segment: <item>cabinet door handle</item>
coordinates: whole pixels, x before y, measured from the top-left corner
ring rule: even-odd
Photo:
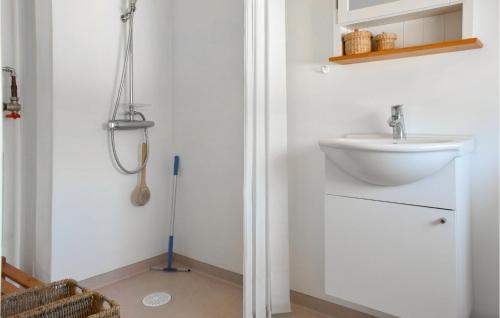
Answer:
[[[446,219],[448,218],[442,217],[444,218],[440,218],[439,221],[440,224],[446,224],[448,220]]]

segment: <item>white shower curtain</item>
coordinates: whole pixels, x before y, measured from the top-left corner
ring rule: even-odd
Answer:
[[[268,85],[267,121],[267,194],[268,248],[268,260],[270,287],[271,310],[273,314],[290,312],[289,254],[288,209],[287,121],[286,76],[286,7],[285,0],[268,1],[267,41],[268,63],[267,75]]]
[[[244,317],[266,318],[272,314],[290,312],[289,257],[288,218],[287,140],[286,85],[286,41],[285,0],[247,0],[245,7],[246,12],[245,95],[245,212],[245,302]]]

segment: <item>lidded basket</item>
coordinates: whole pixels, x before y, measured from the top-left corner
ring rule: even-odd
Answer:
[[[383,32],[375,37],[375,39],[377,46],[377,51],[393,49],[396,47],[395,43],[397,39],[397,35],[394,33],[389,33]]]
[[[348,55],[367,53],[371,52],[372,48],[372,33],[368,31],[361,31],[356,28],[353,32],[349,33],[344,36],[344,44],[345,54]]]

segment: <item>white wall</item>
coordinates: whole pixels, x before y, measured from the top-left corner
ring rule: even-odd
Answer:
[[[140,103],[151,103],[153,107],[143,109],[147,118],[156,122],[156,126],[150,130],[151,150],[147,181],[152,193],[151,201],[144,207],[134,207],[129,197],[137,183],[137,177],[120,174],[113,165],[108,146],[108,134],[105,128],[115,96],[121,69],[126,25],[120,21],[120,15],[127,2],[120,0],[107,1],[90,0],[83,3],[79,1],[52,0],[53,99],[52,248],[51,262],[52,280],[70,276],[80,280],[158,255],[165,252],[168,232],[169,200],[173,146],[172,69],[172,10],[170,1],[160,0],[139,1],[136,16],[135,59],[136,101]],[[117,145],[119,153],[127,167],[134,167],[139,163],[140,132],[117,132]]]
[[[136,183],[136,178],[117,173],[109,157],[107,135],[103,125],[107,120],[116,89],[125,28],[118,18],[124,1],[103,2],[94,0],[86,4],[86,10],[94,12],[91,24],[79,3],[72,1],[52,1],[53,49],[53,126],[52,254],[51,263],[52,279],[69,276],[83,279],[163,253],[168,232],[169,201],[173,147],[181,155],[181,176],[179,182],[176,240],[177,252],[196,259],[237,272],[242,272],[242,236],[243,44],[243,4],[228,1],[208,4],[202,11],[198,1],[184,1],[168,2],[157,0],[139,2],[136,18],[136,101],[153,104],[152,108],[144,110],[149,119],[157,121],[151,132],[151,160],[148,166],[148,184],[152,190],[152,201],[144,208],[131,206],[130,194]],[[139,139],[131,133],[118,133],[118,150],[127,166],[136,166]]]
[[[20,172],[19,157],[20,147],[18,147],[20,140],[20,121],[14,121],[9,119],[3,118],[3,142],[4,146],[3,151],[4,165],[10,169],[3,169],[4,190],[3,210],[7,212],[3,214],[2,220],[4,225],[3,238],[3,255],[7,257],[9,261],[19,266],[21,255],[20,249],[21,221],[21,215],[20,202],[16,199],[16,194],[20,185]],[[17,52],[17,48],[18,44],[16,40],[18,31],[17,6],[15,6],[13,1],[2,1],[1,8],[3,13],[2,20],[2,66],[8,66],[15,67],[18,71],[21,64]],[[6,102],[10,97],[10,85],[11,81],[8,73],[2,73],[2,88]]]
[[[37,189],[35,174],[36,169],[37,147],[36,133],[37,121],[37,109],[36,74],[37,74],[35,53],[36,49],[35,18],[35,0],[26,0],[22,1],[18,1],[20,20],[20,30],[19,32],[20,44],[19,56],[22,63],[20,71],[21,75],[19,85],[22,81],[21,93],[22,91],[22,106],[25,111],[22,112],[22,119],[20,122],[21,129],[20,150],[20,159],[19,161],[21,186],[19,187],[16,197],[19,200],[22,213],[21,224],[21,267],[31,273],[34,269],[35,256],[34,255],[36,238],[35,237],[36,193]]]
[[[5,159],[4,172],[4,224],[4,254],[11,263],[29,272],[33,271],[35,248],[35,218],[36,184],[35,168],[36,164],[36,120],[37,116],[36,105],[36,86],[35,47],[36,43],[35,32],[35,11],[34,0],[26,0],[20,1],[6,0],[1,3],[3,15],[2,24],[2,39],[3,43],[2,58],[2,66],[10,66],[15,67],[17,74],[18,91],[22,108],[22,119],[17,121],[3,117],[4,127],[4,145],[3,154]],[[10,78],[7,73],[2,73],[5,102],[10,98]]]
[[[6,0],[3,24],[8,26],[3,41],[9,54],[4,62],[16,59],[16,37],[27,36],[26,51],[31,53],[21,61],[28,63],[29,78],[20,85],[29,89],[33,101],[27,103],[25,116],[18,126],[29,128],[29,133],[18,134],[14,125],[7,133],[23,140],[8,139],[15,151],[7,150],[6,172],[12,185],[25,184],[25,189],[9,185],[5,210],[12,211],[6,224],[7,254],[14,255],[16,265],[22,255],[18,254],[24,233],[28,236],[31,250],[26,255],[35,275],[45,280],[53,280],[65,277],[85,279],[165,252],[168,232],[171,171],[175,137],[182,164],[179,191],[176,245],[177,251],[193,258],[240,273],[242,269],[243,68],[243,2],[217,0],[212,2],[147,0],[139,2],[136,17],[135,59],[136,101],[154,105],[143,110],[148,118],[157,122],[151,132],[151,160],[148,166],[148,184],[152,191],[152,200],[143,208],[131,206],[130,195],[137,182],[136,177],[122,175],[113,166],[108,147],[108,134],[104,126],[108,119],[115,96],[122,65],[125,28],[119,17],[129,1],[124,0],[79,2],[58,0],[25,0],[17,2],[26,6],[21,21],[31,21],[29,34],[11,33],[16,25],[12,13],[14,0]],[[141,135],[129,132],[117,132],[118,151],[127,167],[136,167]],[[32,214],[24,220],[13,210],[21,207]],[[15,165],[22,149],[29,160]],[[176,121],[174,126],[174,96]],[[25,199],[14,198],[21,194]]]
[[[333,0],[288,0],[288,7],[288,122],[290,198],[291,277],[292,289],[330,301],[338,301],[324,294],[324,266],[323,199],[324,157],[317,145],[317,139],[358,132],[390,132],[386,122],[391,104],[405,104],[409,133],[474,134],[478,143],[472,166],[473,254],[474,317],[498,317],[498,273],[499,269],[498,252],[498,128],[498,2],[494,0],[478,0],[478,35],[486,46],[479,50],[347,66],[331,66],[331,72],[325,75],[320,72],[320,67],[333,52],[332,35]]]
[[[174,2],[174,61],[175,149],[181,158],[176,225],[176,252],[195,259],[238,273],[242,273],[243,253],[243,205],[242,201],[243,175],[243,55],[244,34],[243,1],[225,0],[202,1],[194,0],[179,0]]]
[[[36,144],[36,174],[29,171],[24,172],[29,178],[31,175],[31,182],[36,184],[35,207],[35,254],[34,275],[44,281],[50,281],[52,260],[52,211],[53,135],[53,112],[54,108],[53,101],[54,90],[53,85],[53,71],[52,18],[52,0],[35,0],[34,3],[36,19],[36,93],[36,102],[34,106],[36,110],[36,122],[34,127]],[[29,116],[27,108],[25,108],[25,117]]]

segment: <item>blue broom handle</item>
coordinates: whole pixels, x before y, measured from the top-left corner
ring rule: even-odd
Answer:
[[[174,167],[173,174],[174,176],[178,176],[179,169],[180,157],[176,155],[174,158]]]
[[[169,268],[169,269],[173,267],[173,252],[174,238],[175,237],[171,236],[169,238],[168,250],[167,259],[167,268]]]
[[[180,158],[177,154],[174,158],[173,177],[172,186],[171,209],[170,231],[168,248],[167,263],[168,268],[172,268],[173,256],[174,234],[175,211],[176,209],[176,203],[177,181],[177,177],[179,173]]]
[[[173,175],[172,186],[171,207],[171,213],[170,232],[170,236],[174,236],[174,226],[175,218],[176,206],[177,184],[177,178],[179,171],[180,162],[180,158],[177,154],[174,158],[174,164]]]

